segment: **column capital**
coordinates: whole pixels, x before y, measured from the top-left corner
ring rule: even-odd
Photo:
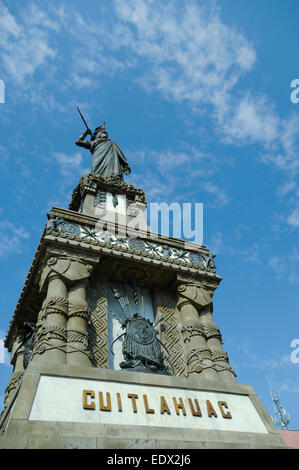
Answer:
[[[206,290],[212,295],[217,288],[220,283],[222,279],[218,276],[213,275],[209,275],[209,272],[204,275],[193,276],[189,274],[177,273],[176,278],[176,282],[177,286],[182,285],[186,285],[197,286],[202,288]]]
[[[179,294],[179,298],[177,306],[179,308],[187,302],[192,303],[196,308],[200,310],[208,305],[212,303],[212,292],[211,292],[204,288],[200,282],[188,281],[178,281],[177,290]]]
[[[89,278],[93,271],[94,267],[98,264],[100,257],[96,255],[89,255],[74,250],[64,249],[57,247],[48,247],[44,260],[43,266],[40,271],[39,286],[41,292],[45,290],[49,280],[55,275],[68,285],[72,285],[78,282]]]

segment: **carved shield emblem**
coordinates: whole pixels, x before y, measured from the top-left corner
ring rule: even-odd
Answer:
[[[153,326],[149,322],[149,321],[144,318],[135,318],[128,324],[127,329],[127,334],[131,336],[137,343],[147,345],[153,342],[156,336],[156,332]]]

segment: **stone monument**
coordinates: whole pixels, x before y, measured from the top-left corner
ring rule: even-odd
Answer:
[[[0,448],[137,448],[163,449],[198,448],[284,448],[284,443],[252,387],[238,383],[223,344],[222,336],[213,316],[213,295],[222,278],[216,273],[214,257],[205,246],[150,232],[144,217],[147,202],[144,191],[124,181],[124,175],[131,171],[121,150],[108,136],[104,122],[93,134],[88,128],[75,143],[88,149],[92,154],[92,172],[82,176],[75,189],[68,209],[53,207],[50,212],[7,333],[5,345],[11,353],[12,375],[6,389],[5,402],[0,421]],[[91,141],[84,141],[88,134]]]

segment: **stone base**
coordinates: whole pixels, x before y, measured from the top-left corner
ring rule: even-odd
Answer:
[[[232,383],[205,381],[199,378],[185,379],[180,377],[93,368],[82,368],[74,366],[30,363],[25,373],[19,392],[3,427],[5,431],[0,439],[0,448],[27,449],[60,449],[64,448],[95,449],[160,449],[283,448],[287,448],[271,419],[251,386]],[[200,403],[201,416],[188,405],[189,401],[190,396],[194,404]],[[162,414],[162,402],[164,398],[164,410]],[[121,395],[122,402],[115,400]],[[211,407],[205,408],[205,403],[209,403]],[[108,396],[111,397],[110,410]],[[135,406],[132,397],[135,393]],[[158,401],[161,397],[161,409]]]

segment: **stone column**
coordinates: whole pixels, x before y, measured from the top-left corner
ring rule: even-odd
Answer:
[[[39,360],[63,363],[67,362],[72,364],[89,365],[88,350],[87,320],[86,283],[93,270],[93,266],[99,262],[99,257],[94,255],[87,255],[67,249],[62,250],[55,247],[49,247],[45,259],[45,264],[40,273],[40,292],[47,294],[38,317],[36,339],[33,346],[33,360]]]
[[[218,374],[214,369],[214,363],[212,358],[212,354],[206,342],[204,327],[200,319],[198,310],[207,300],[200,290],[200,285],[197,283],[189,283],[179,282],[178,287],[179,297],[177,306],[179,313],[179,318],[181,325],[181,332],[184,340],[187,366],[187,376],[194,376],[199,374],[204,378],[214,380],[218,378]]]
[[[203,325],[208,346],[212,354],[212,359],[219,377],[221,380],[228,381],[236,381],[235,377],[236,375],[230,366],[228,357],[227,353],[223,350],[222,345],[223,344],[222,339],[221,332],[212,318],[213,304],[211,303],[202,309],[200,313],[200,320]]]
[[[12,347],[11,354],[11,363],[14,367],[10,380],[6,388],[5,393],[4,404],[4,408],[1,414],[1,418],[3,416],[21,380],[24,373],[23,359],[24,353],[24,342],[22,336],[18,336],[15,340]]]
[[[38,318],[38,327],[37,334],[33,349],[33,360],[62,363],[66,363],[66,341],[67,339],[66,326],[68,307],[68,291],[65,281],[56,272],[50,272],[47,278],[47,293]]]
[[[91,366],[89,358],[87,323],[89,316],[88,306],[86,300],[86,290],[88,282],[86,279],[70,287],[69,292],[69,305],[67,325],[67,363],[84,367],[85,366]]]

